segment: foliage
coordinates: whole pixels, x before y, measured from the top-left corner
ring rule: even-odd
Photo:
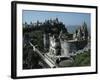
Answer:
[[[89,61],[91,61],[90,54],[90,49],[89,51],[85,51],[84,53],[77,54],[77,55],[73,57],[73,64],[72,62],[71,66],[90,66],[91,62]]]
[[[66,29],[64,24],[57,19],[59,18],[54,19],[56,20],[44,20],[46,21],[42,23],[38,21],[36,23],[32,23],[32,22],[29,24],[26,23],[26,21],[23,25],[23,33],[30,32],[36,30],[41,30],[42,32],[51,33],[52,32],[53,33],[57,33],[58,35],[59,31],[63,30],[64,33],[68,32],[67,31],[67,29]]]
[[[59,67],[77,67],[86,66],[90,66],[91,64],[90,60],[91,62],[90,55],[90,51],[85,51],[84,53],[76,54],[78,55],[74,56],[71,58],[67,60],[65,59],[66,60],[61,60],[60,64],[59,62]]]
[[[32,46],[31,48],[28,44],[26,48],[25,46],[23,49],[23,69],[35,69],[33,68],[37,69],[35,68],[41,68],[43,66],[39,65],[40,58],[37,54],[37,53],[32,50]]]

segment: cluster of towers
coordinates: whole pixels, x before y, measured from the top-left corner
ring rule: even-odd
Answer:
[[[88,32],[87,27],[83,27],[85,26],[81,27],[78,27],[80,28],[76,29],[75,33],[73,35],[73,40],[87,40],[89,35],[88,36]]]

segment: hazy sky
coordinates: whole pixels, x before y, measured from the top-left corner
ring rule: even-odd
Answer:
[[[50,19],[58,18],[59,20],[59,21],[63,22],[66,26],[69,25],[80,25],[85,21],[87,24],[89,28],[90,26],[90,22],[91,18],[90,20],[91,15],[88,13],[80,13],[66,12],[58,12],[44,11],[35,11],[31,10],[33,11],[27,10],[23,10],[23,15],[22,16],[23,22],[22,20],[23,24],[25,21],[29,24],[32,20],[32,22],[36,22],[37,20],[41,22],[45,22],[44,21],[49,19],[52,18]]]

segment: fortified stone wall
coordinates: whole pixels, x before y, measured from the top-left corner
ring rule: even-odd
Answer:
[[[84,48],[87,44],[87,40],[77,41],[71,40],[69,41],[62,41],[61,44],[62,49],[61,52],[62,50],[61,55],[69,56],[70,53],[75,52]]]

